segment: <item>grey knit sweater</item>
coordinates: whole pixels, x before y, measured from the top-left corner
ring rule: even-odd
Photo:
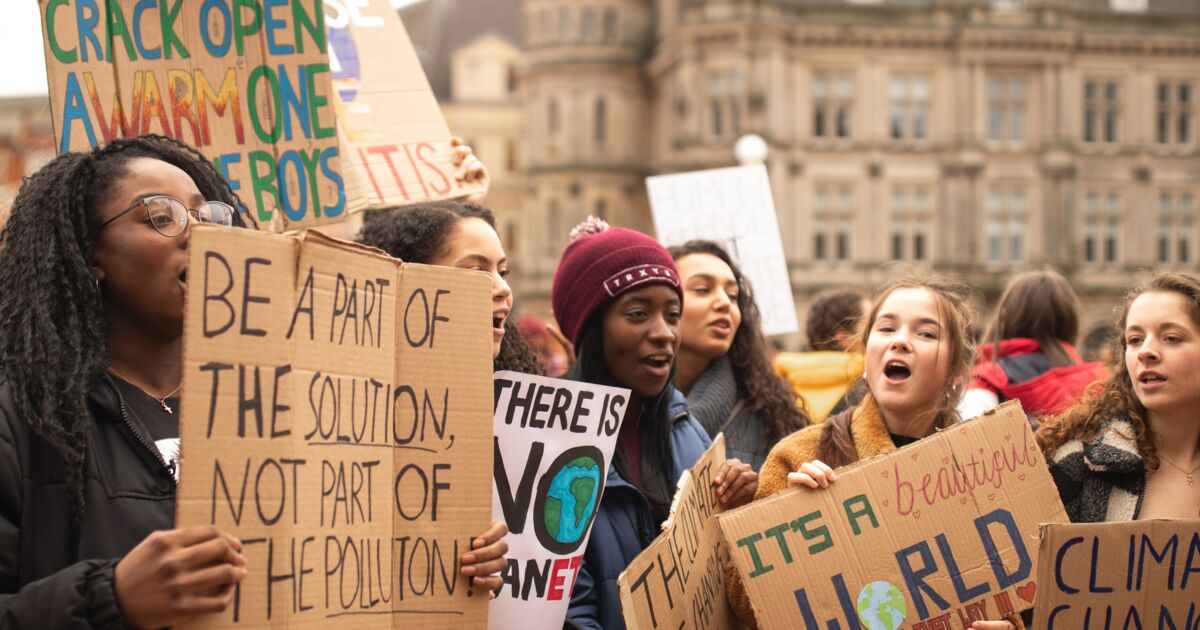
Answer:
[[[712,438],[722,431],[721,427],[739,400],[733,368],[727,356],[723,356],[711,362],[692,388],[687,397],[689,412],[700,421]],[[764,442],[765,438],[762,418],[743,407],[723,430],[725,436],[727,456],[750,464],[757,472],[765,461],[768,450]]]

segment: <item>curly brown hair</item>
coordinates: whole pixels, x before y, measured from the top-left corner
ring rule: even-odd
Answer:
[[[765,440],[762,446],[765,452],[784,437],[810,424],[812,420],[805,410],[797,405],[797,396],[792,386],[774,372],[766,353],[766,344],[761,325],[761,316],[757,307],[752,286],[739,267],[723,247],[715,242],[706,240],[691,240],[682,245],[668,248],[672,258],[677,261],[688,255],[703,254],[714,256],[729,266],[738,285],[737,305],[741,314],[741,321],[727,354],[733,367],[739,398],[746,401],[746,408],[763,419]]]
[[[876,295],[869,310],[861,320],[854,349],[858,351],[864,350],[879,312],[887,298],[897,290],[917,288],[927,290],[935,296],[950,352],[947,377],[937,404],[925,412],[933,418],[933,429],[943,428],[961,420],[955,410],[965,385],[968,381],[974,361],[975,347],[968,330],[975,318],[972,302],[972,291],[968,286],[936,275],[914,275],[889,283]],[[852,413],[843,413],[828,419],[823,424],[818,442],[818,455],[822,461],[835,468],[853,463],[859,459],[850,430]]]
[[[806,333],[811,351],[841,351],[851,344],[860,319],[864,315],[862,305],[866,298],[864,293],[855,289],[832,289],[818,294],[812,303],[806,322]]]
[[[1156,275],[1130,291],[1116,310],[1116,334],[1112,335],[1113,352],[1110,364],[1111,376],[1094,384],[1081,402],[1061,414],[1044,420],[1036,434],[1045,455],[1049,460],[1065,442],[1077,439],[1086,441],[1097,437],[1106,421],[1121,417],[1127,418],[1135,433],[1128,438],[1135,440],[1148,474],[1155,472],[1159,466],[1159,458],[1154,445],[1152,432],[1147,422],[1147,409],[1136,396],[1125,360],[1127,345],[1124,333],[1130,306],[1140,296],[1149,292],[1175,292],[1186,298],[1193,323],[1200,327],[1200,277],[1189,273],[1167,272]]]

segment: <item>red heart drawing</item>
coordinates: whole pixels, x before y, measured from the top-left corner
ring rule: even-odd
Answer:
[[[989,493],[987,496],[987,497],[989,501],[993,501],[995,498],[995,493]]]
[[[917,509],[912,512],[914,518],[919,519],[921,515],[921,510]]]
[[[1004,436],[1004,440],[1006,441],[1010,441],[1012,436],[1010,435],[1012,434],[1007,434]]]
[[[889,504],[889,500],[885,499],[883,501],[882,499],[882,504],[884,507],[888,507]]]
[[[981,447],[979,450],[980,455],[981,454],[985,453],[985,449]]]
[[[1028,602],[1033,603],[1036,590],[1036,583],[1032,581],[1025,585],[1017,588],[1016,591],[1021,598]]]
[[[941,460],[943,464],[948,464],[950,459],[949,457],[945,457]]]
[[[911,459],[915,461],[918,459],[919,455],[918,453],[914,453],[911,455]]]
[[[969,496],[964,496],[959,499],[960,504],[965,504],[969,498]]]
[[[1026,475],[1025,473],[1021,473],[1018,477],[1020,481],[1025,481],[1026,477]]]
[[[889,474],[887,470],[883,470],[882,472],[881,470],[881,476],[885,478],[887,478]]]

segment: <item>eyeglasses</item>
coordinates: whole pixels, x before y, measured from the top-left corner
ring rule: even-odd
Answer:
[[[176,237],[186,229],[190,217],[194,216],[199,222],[225,226],[231,226],[235,209],[226,203],[215,201],[208,201],[195,208],[189,208],[181,201],[171,196],[157,195],[143,198],[98,226],[99,230],[139,207],[145,207],[150,224],[164,237]]]

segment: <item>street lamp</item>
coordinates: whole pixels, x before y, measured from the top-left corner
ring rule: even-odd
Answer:
[[[734,148],[734,152],[735,158],[740,165],[745,166],[761,164],[765,163],[768,156],[769,147],[765,139],[757,134],[747,134],[740,137],[736,142]]]

